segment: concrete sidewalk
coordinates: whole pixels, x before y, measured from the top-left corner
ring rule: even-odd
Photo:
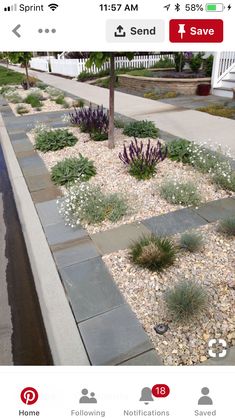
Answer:
[[[194,110],[174,106],[169,104],[119,92],[115,93],[115,111],[127,117],[139,120],[147,119],[154,122],[158,128],[162,130],[178,137],[201,143],[209,141],[215,144],[222,144],[222,147],[229,147],[235,156],[235,121],[228,119],[214,116]],[[107,108],[109,104],[109,91],[103,88],[63,78],[46,73],[39,72],[31,70],[31,74],[46,83],[98,105],[102,105]],[[21,72],[25,70],[15,67],[11,68]]]

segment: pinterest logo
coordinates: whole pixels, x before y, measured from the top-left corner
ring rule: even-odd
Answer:
[[[36,403],[38,399],[38,394],[37,390],[31,387],[26,387],[28,388],[23,389],[21,393],[21,398],[22,402],[26,404],[27,405],[32,405]]]

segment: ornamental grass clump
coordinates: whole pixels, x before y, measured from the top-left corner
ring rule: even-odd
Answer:
[[[131,137],[142,138],[157,138],[159,133],[159,130],[158,130],[153,122],[145,120],[141,121],[137,121],[131,122],[125,125],[123,132],[125,136],[126,135]]]
[[[152,145],[149,139],[146,148],[141,140],[140,144],[135,138],[127,147],[124,143],[124,148],[122,153],[119,153],[119,157],[120,159],[128,169],[129,173],[133,176],[139,180],[145,180],[153,177],[156,172],[157,168],[157,164],[165,159],[167,155],[167,147],[162,145],[160,141],[157,141],[156,145]]]
[[[111,222],[115,222],[122,218],[127,213],[128,207],[122,196],[117,194],[104,194],[99,187],[91,185],[87,183],[77,183],[71,187],[62,199],[58,201],[59,211],[65,219],[65,223],[74,229],[78,225],[99,224],[105,220],[109,220]]]
[[[160,194],[168,203],[185,206],[196,206],[201,203],[201,198],[196,186],[190,182],[178,182],[174,180],[169,180],[162,184],[160,190]]]
[[[66,147],[70,147],[76,144],[77,139],[69,130],[65,129],[58,129],[52,130],[44,127],[40,127],[36,128],[35,147],[38,150],[42,152],[55,151],[62,149]]]
[[[172,289],[171,289],[166,292],[165,297],[165,301],[168,309],[172,316],[173,320],[182,322],[191,320],[193,318],[200,316],[203,311],[206,307],[208,302],[207,294],[204,288],[200,284],[189,280],[185,280],[175,285]]]
[[[96,169],[94,165],[93,161],[91,161],[87,158],[79,154],[79,158],[73,157],[75,158],[66,158],[58,163],[52,168],[51,175],[52,180],[56,185],[67,186],[71,185],[77,180],[84,182],[89,180],[93,176],[96,174]]]
[[[92,139],[97,140],[107,140],[108,136],[109,118],[107,113],[102,106],[98,106],[97,108],[93,108],[90,104],[89,108],[75,108],[74,113],[70,114],[70,120],[73,125],[78,125],[82,132],[89,133]]]
[[[179,244],[180,248],[185,250],[191,252],[191,253],[196,252],[201,250],[203,245],[203,239],[201,235],[197,233],[189,232],[182,234],[180,238],[180,242]]]
[[[161,238],[153,235],[151,236],[144,236],[134,243],[130,249],[132,261],[136,264],[148,269],[152,271],[161,271],[165,268],[173,264],[175,260],[176,250],[174,244],[171,240],[165,237]]]
[[[229,217],[221,221],[220,221],[218,229],[219,231],[220,232],[228,236],[229,237],[234,237],[235,235],[235,216],[231,217]]]

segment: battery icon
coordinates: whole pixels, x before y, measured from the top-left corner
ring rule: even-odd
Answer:
[[[225,8],[225,6],[221,3],[209,3],[211,4],[206,4],[206,11],[209,12],[223,12]]]

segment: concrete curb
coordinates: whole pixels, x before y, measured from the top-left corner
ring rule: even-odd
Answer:
[[[0,138],[6,163],[8,169],[17,208],[20,219],[33,274],[42,314],[50,348],[51,350],[53,361],[55,365],[90,365],[83,343],[69,305],[59,276],[39,219],[33,202],[13,149],[8,133],[6,129],[1,114],[0,116]]]

